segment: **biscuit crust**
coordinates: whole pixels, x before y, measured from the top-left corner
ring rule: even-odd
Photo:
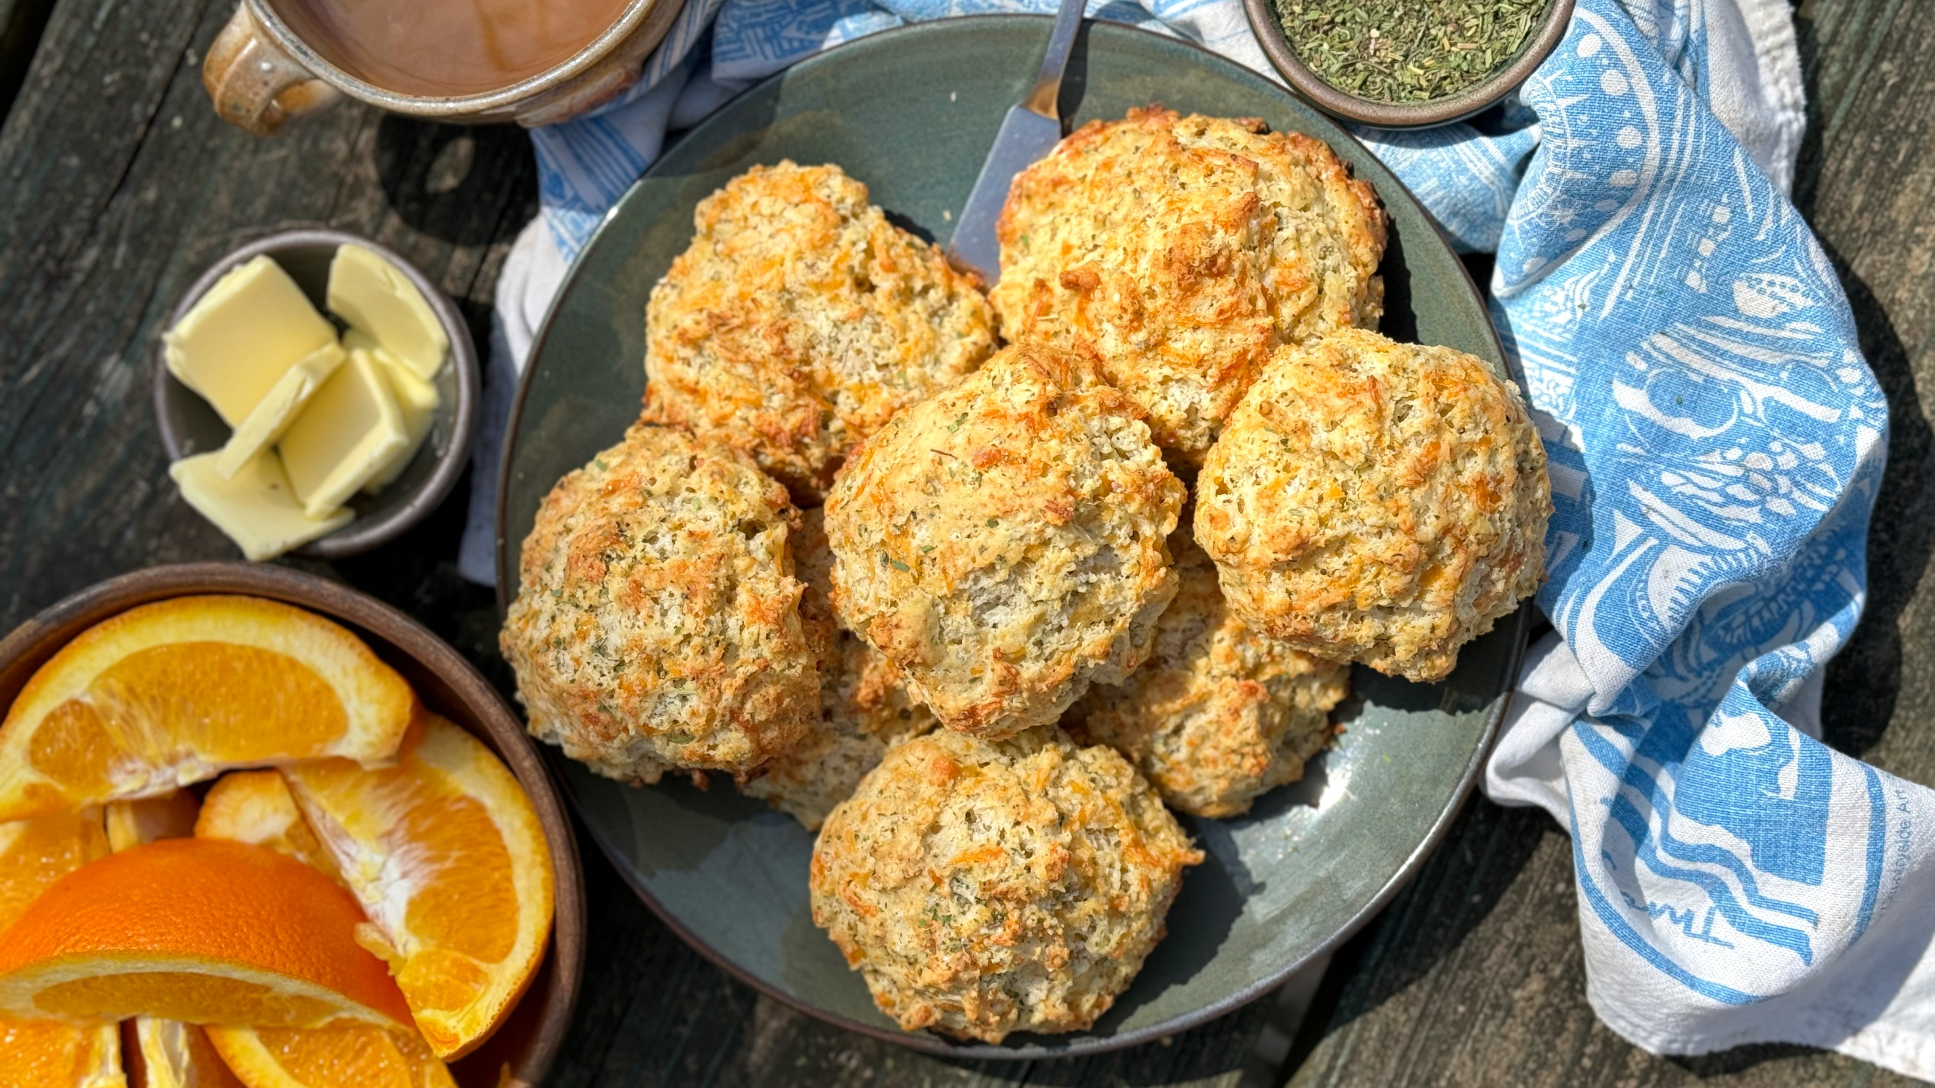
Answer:
[[[1006,348],[964,382],[900,413],[853,454],[826,503],[825,525],[835,563],[833,600],[842,621],[899,667],[911,691],[948,727],[995,738],[1054,721],[1094,681],[1115,683],[1143,660],[1176,582],[1164,540],[1176,522],[1184,491],[1165,466],[1134,403],[1101,380],[1090,360],[1046,346]]]
[[[794,816],[808,831],[817,830],[836,803],[848,797],[893,744],[937,727],[933,714],[911,696],[892,663],[866,642],[839,625],[830,603],[832,556],[826,544],[821,509],[803,510],[801,530],[793,538],[796,576],[806,583],[800,611],[819,655],[821,701],[819,718],[797,746],[774,757],[755,777],[741,785],[742,791]]]
[[[744,449],[803,505],[817,505],[850,448],[903,407],[937,392],[973,371],[994,349],[991,312],[975,281],[951,269],[937,248],[896,227],[868,199],[867,188],[834,166],[801,167],[789,161],[741,174],[697,206],[693,241],[654,289],[647,308],[647,416]]]
[[[1224,819],[1247,811],[1258,796],[1302,777],[1305,763],[1323,749],[1332,737],[1328,713],[1348,694],[1348,667],[1308,656],[1249,627],[1230,613],[1218,584],[1215,566],[1194,543],[1185,525],[1170,539],[1180,579],[1180,590],[1159,619],[1152,657],[1119,685],[1095,685],[1070,713],[1066,727],[1078,743],[1111,745],[1138,767],[1172,809],[1199,816]]]
[[[991,298],[1004,339],[1087,346],[1100,355],[1106,378],[1146,408],[1156,441],[1186,466],[1197,466],[1272,348],[1351,326],[1375,328],[1382,311],[1383,280],[1375,274],[1386,244],[1387,220],[1373,190],[1322,142],[1299,133],[1269,133],[1260,121],[1187,116],[1154,107],[1130,111],[1122,122],[1090,122],[1064,140],[1053,153],[1016,177],[998,227],[1002,272]]]
[[[819,687],[815,650],[799,612],[803,584],[793,576],[787,543],[798,517],[783,488],[760,472],[749,456],[727,446],[701,441],[678,429],[640,424],[582,468],[563,477],[546,498],[521,551],[520,588],[500,634],[500,646],[514,670],[533,734],[607,777],[650,784],[670,770],[748,772],[801,741],[817,715]]]
[[[1180,886],[1183,869],[1203,859],[1154,792],[1121,756],[1107,747],[1080,748],[1050,725],[997,742],[943,730],[899,744],[827,820],[814,850],[810,875],[813,915],[866,980],[879,1007],[908,1031],[930,1028],[958,1037],[998,1042],[1012,1031],[1055,1033],[1086,1029],[1126,989],[1163,933],[1163,919]]]
[[[1360,661],[1385,673],[1422,681],[1440,681],[1454,668],[1458,649],[1534,593],[1542,577],[1545,529],[1552,510],[1545,453],[1516,386],[1497,377],[1481,359],[1449,348],[1400,344],[1368,331],[1346,330],[1304,346],[1280,348],[1231,418],[1198,477],[1194,537],[1215,562],[1232,613],[1268,634],[1320,658]]]

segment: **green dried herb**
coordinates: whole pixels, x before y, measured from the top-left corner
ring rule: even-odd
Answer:
[[[1384,102],[1420,102],[1454,95],[1477,84],[1517,56],[1544,15],[1550,0],[1276,0],[1279,17],[1287,39],[1301,61],[1328,84],[1359,97]]]

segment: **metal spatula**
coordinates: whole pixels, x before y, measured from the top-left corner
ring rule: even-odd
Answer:
[[[1036,82],[1023,100],[1009,110],[961,214],[946,255],[958,267],[978,272],[989,287],[999,278],[999,249],[994,230],[1015,175],[1048,153],[1063,136],[1057,103],[1060,87],[1084,8],[1084,0],[1062,0]]]

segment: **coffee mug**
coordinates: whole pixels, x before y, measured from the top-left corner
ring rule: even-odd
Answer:
[[[609,100],[635,81],[644,59],[666,34],[685,0],[632,0],[614,23],[567,60],[519,82],[485,92],[447,97],[420,96],[395,92],[373,84],[335,65],[302,39],[276,11],[271,0],[243,0],[206,55],[203,70],[204,84],[218,113],[231,124],[257,135],[272,135],[287,118],[327,106],[343,93],[393,112],[448,121],[472,123],[511,121],[533,127],[561,121]]]

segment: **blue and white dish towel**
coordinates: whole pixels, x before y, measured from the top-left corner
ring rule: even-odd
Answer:
[[[1571,832],[1590,1001],[1609,1026],[1648,1051],[1693,1055],[1764,1040],[1829,1047],[1923,1079],[1935,1079],[1935,796],[1818,742],[1823,665],[1848,638],[1864,606],[1866,534],[1887,445],[1888,413],[1831,264],[1786,196],[1802,129],[1802,90],[1785,0],[1580,0],[1566,39],[1509,106],[1470,123],[1410,134],[1362,133],[1464,250],[1496,252],[1491,311],[1536,414],[1549,454],[1555,511],[1547,541],[1549,579],[1536,599],[1556,630],[1533,649],[1484,785],[1495,802],[1543,807]],[[1049,0],[693,0],[626,99],[593,116],[535,132],[544,212],[515,248],[500,285],[490,390],[497,436],[516,371],[567,264],[611,204],[658,152],[665,131],[693,123],[751,81],[829,45],[901,23],[973,12],[1050,10]],[[1090,13],[1190,38],[1268,74],[1237,0],[1110,0]],[[489,495],[466,542],[465,573],[490,580]],[[485,438],[477,481],[492,486],[498,438]]]

